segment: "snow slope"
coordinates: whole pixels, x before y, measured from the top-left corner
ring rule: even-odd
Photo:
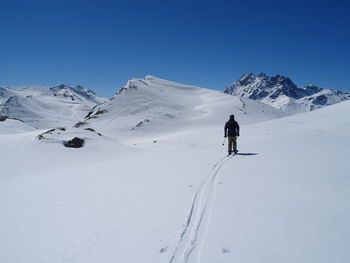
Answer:
[[[277,110],[272,107],[259,102],[227,95],[221,92],[177,83],[157,78],[153,76],[147,76],[142,79],[132,79],[113,97],[108,101],[101,105],[95,107],[93,111],[88,114],[86,121],[89,127],[92,127],[107,136],[115,138],[124,143],[135,143],[135,141],[142,141],[144,136],[153,136],[155,141],[164,136],[169,137],[171,133],[176,137],[190,129],[196,129],[200,135],[202,129],[217,129],[218,125],[222,126],[223,122],[227,121],[228,116],[233,113],[244,123],[252,123],[280,117],[285,115],[281,111]],[[221,133],[223,134],[222,127],[220,127]]]
[[[97,96],[90,90],[80,86],[74,87],[70,87],[66,85],[61,85],[49,88],[43,87],[27,87],[19,89],[0,88],[0,115],[15,118],[22,120],[28,125],[38,129],[50,128],[60,126],[68,125],[77,121],[84,117],[95,105],[105,102],[105,99]]]
[[[177,85],[166,83],[170,91],[153,85],[151,89],[166,93],[170,102],[179,102],[176,108],[161,104],[154,108],[143,104],[143,110],[130,114],[139,105],[132,100],[125,113],[130,119],[115,116],[112,112],[128,106],[120,96],[100,107],[109,111],[88,120],[86,126],[68,129],[64,134],[54,134],[47,140],[36,140],[37,132],[1,135],[0,212],[0,262],[80,262],[84,263],[107,262],[268,262],[346,262],[350,255],[348,248],[350,231],[347,226],[350,219],[350,185],[348,160],[350,145],[350,101],[344,102],[315,111],[272,120],[272,111],[263,116],[260,103],[247,104],[248,114],[241,111],[243,104],[239,99],[219,93],[188,87],[195,106],[190,110],[190,98],[180,97]],[[226,146],[222,146],[224,122],[232,111],[241,125],[241,136],[238,140],[240,155],[225,158]],[[86,147],[78,149],[64,148],[60,140],[76,134],[87,139]],[[139,131],[130,129],[149,114],[153,114],[149,126],[141,125]],[[104,136],[98,136],[85,127],[100,128]],[[162,115],[167,113],[175,115],[177,126]],[[146,86],[138,86],[138,90],[147,96]],[[131,95],[128,99],[141,99],[132,90]],[[119,108],[114,100],[125,104]],[[231,108],[225,109],[226,102]]]
[[[26,124],[22,121],[15,119],[7,118],[4,120],[0,119],[0,135],[5,134],[17,133],[21,133],[36,130],[33,127]]]
[[[202,246],[202,255],[199,250],[196,255],[201,255],[201,262],[209,262],[219,255],[212,247],[221,247],[223,251],[228,248],[229,255],[221,254],[218,261],[223,262],[346,262],[350,255],[348,248],[350,229],[346,226],[350,218],[350,183],[348,157],[350,153],[350,102],[344,102],[314,112],[257,124],[247,129],[239,142],[244,153],[258,153],[258,155],[239,155],[228,161],[221,171],[221,177],[216,179],[216,188],[213,192],[215,203],[208,216],[212,215]]]

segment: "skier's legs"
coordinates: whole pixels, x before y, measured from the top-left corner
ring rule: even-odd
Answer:
[[[237,150],[237,137],[235,136],[232,137],[233,150]]]
[[[234,137],[232,136],[228,136],[228,152],[231,153],[232,152],[233,140]]]

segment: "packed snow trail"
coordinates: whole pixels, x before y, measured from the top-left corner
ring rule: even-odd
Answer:
[[[201,251],[203,239],[205,238],[211,215],[214,202],[215,202],[217,176],[221,169],[227,161],[235,155],[231,155],[225,157],[219,161],[213,166],[212,171],[205,179],[197,191],[193,199],[189,215],[188,214],[186,225],[181,235],[172,257],[168,263],[184,262],[182,263],[195,262],[200,262]],[[191,257],[196,248],[197,258],[191,261],[189,260],[194,257]]]

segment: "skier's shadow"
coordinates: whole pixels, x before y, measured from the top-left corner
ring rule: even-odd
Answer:
[[[235,155],[249,156],[259,155],[257,154],[259,153],[238,153]]]

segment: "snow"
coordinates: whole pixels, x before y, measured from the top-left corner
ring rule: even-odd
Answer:
[[[6,119],[5,121],[1,121],[0,124],[0,135],[16,133],[20,133],[25,132],[32,131],[36,130],[34,128],[18,120],[14,119]]]
[[[96,96],[91,90],[78,86],[76,88],[63,85],[50,88],[42,87],[27,87],[19,89],[1,88],[0,91],[0,116],[3,115],[10,117],[19,119],[23,121],[28,125],[34,128],[39,129],[51,128],[59,126],[69,125],[85,117],[91,108],[98,104],[103,103],[106,99]]]
[[[226,120],[228,116],[234,112],[237,117],[242,119],[242,123],[254,123],[284,116],[285,114],[268,105],[255,101],[228,95],[221,92],[216,91],[193,86],[184,85],[156,78],[148,75],[145,79],[136,79],[130,80],[124,88],[111,99],[105,103],[95,108],[92,115],[86,121],[89,125],[104,135],[115,138],[124,143],[136,143],[143,140],[146,134],[146,141],[150,135],[156,140],[172,137],[176,138],[189,131],[189,126],[193,129],[197,129],[200,135],[202,129],[217,130]],[[100,114],[95,114],[98,112],[105,112]],[[192,129],[191,134],[195,134]]]
[[[309,85],[299,89],[289,78],[279,75],[274,76],[276,77],[269,77],[262,73],[256,76],[251,73],[249,74],[245,74],[237,81],[225,89],[225,93],[242,97],[253,99],[264,103],[282,111],[290,115],[314,110],[350,99],[350,94],[335,90],[323,89],[313,85]]]
[[[218,204],[212,213],[214,221],[207,236],[203,258],[214,258],[215,254],[209,247],[224,245],[230,248],[230,262],[345,262],[349,255],[347,247],[350,230],[346,226],[349,221],[349,168],[347,157],[350,153],[349,102],[344,103],[314,112],[254,125],[259,134],[249,128],[240,142],[247,149],[252,149],[259,154],[255,156],[238,156],[223,168],[221,182],[215,204]]]
[[[83,262],[269,262],[346,262],[350,255],[348,248],[350,231],[347,226],[350,219],[350,187],[348,158],[350,146],[350,102],[346,101],[316,111],[285,117],[266,105],[208,90],[174,83],[147,76],[144,85],[138,80],[132,80],[129,84],[137,84],[137,89],[127,89],[99,107],[109,111],[87,121],[89,123],[77,129],[68,124],[65,131],[55,131],[42,140],[34,138],[46,130],[26,131],[16,134],[0,133],[1,158],[0,179],[0,262]],[[234,113],[241,126],[241,135],[238,140],[239,155],[226,157],[226,145],[222,147],[223,137],[223,126],[230,113]],[[86,146],[80,149],[64,148],[61,142],[77,135],[86,139]],[[147,117],[152,121],[133,130],[136,124]],[[0,122],[0,132],[4,127],[6,122]],[[165,118],[163,114],[170,114],[175,118]],[[93,128],[103,136],[86,129]]]

